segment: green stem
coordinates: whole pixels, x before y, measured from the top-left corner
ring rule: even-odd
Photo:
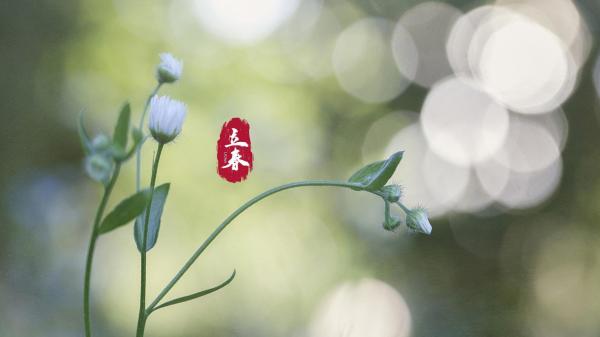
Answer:
[[[138,145],[136,152],[136,191],[140,192],[141,170],[141,150],[144,140],[142,140]],[[149,104],[153,96],[155,96],[161,87],[162,83],[159,82],[155,88],[151,93],[147,99],[143,110],[140,119],[138,127],[140,131],[143,131],[144,122],[147,111],[149,107]]]
[[[405,205],[398,201],[395,203],[400,206],[403,211],[407,214],[410,212],[410,208],[409,210]]]
[[[145,310],[146,284],[146,254],[148,223],[149,223],[151,206],[158,169],[160,158],[164,144],[159,143],[157,150],[156,157],[154,160],[150,185],[151,193],[150,200],[145,215],[145,219],[143,229],[143,235],[141,256],[140,289],[140,301],[136,336],[140,337],[143,336],[147,314]]]
[[[91,335],[90,300],[90,286],[92,266],[96,242],[99,235],[98,231],[98,227],[102,218],[109,198],[120,171],[120,164],[117,163],[110,181],[105,187],[102,199],[97,210],[93,226],[87,254],[84,281],[84,289],[83,300],[84,310],[83,310],[85,330],[85,336],[90,337]]]
[[[237,209],[222,222],[202,244],[197,249],[184,265],[150,305],[147,309],[148,314],[152,312],[156,306],[167,294],[194,263],[203,252],[224,229],[238,216],[253,205],[265,198],[279,192],[289,189],[308,186],[330,186],[364,190],[360,185],[346,182],[323,180],[313,180],[309,181],[304,181],[285,184],[268,190],[251,199]],[[137,336],[141,337],[142,335]]]

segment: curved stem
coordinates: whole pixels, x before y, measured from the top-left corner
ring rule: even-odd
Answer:
[[[308,186],[328,186],[348,188],[356,190],[364,190],[360,185],[346,182],[323,180],[311,180],[285,184],[268,190],[251,199],[237,209],[222,222],[200,246],[196,250],[184,265],[150,305],[146,311],[149,313],[153,311],[156,306],[167,294],[193,264],[202,253],[225,228],[238,216],[253,205],[265,198],[279,192],[289,189]],[[372,191],[372,194],[380,195]]]
[[[410,211],[410,209],[408,209],[405,205],[398,201],[397,200],[396,204],[401,207],[401,208],[407,215]]]
[[[141,172],[141,149],[144,142],[143,139],[138,146],[136,150],[136,191],[140,191]],[[156,95],[160,88],[162,84],[159,82],[155,88],[151,93],[147,99],[143,110],[140,119],[138,127],[140,131],[143,131],[144,121],[146,116],[150,101],[152,97]]]
[[[120,164],[117,163],[111,179],[104,189],[104,193],[96,213],[88,248],[86,260],[84,283],[84,289],[83,300],[84,310],[83,310],[85,330],[85,336],[90,337],[91,335],[90,300],[90,286],[92,266],[96,242],[99,234],[97,229],[105,211],[106,205],[118,176],[120,171]]]
[[[143,336],[145,325],[147,315],[145,309],[146,285],[146,254],[148,223],[149,223],[151,207],[158,169],[159,162],[164,144],[159,143],[157,150],[156,157],[153,164],[150,186],[151,192],[150,199],[145,214],[143,230],[143,235],[141,256],[140,287],[140,301],[138,318],[137,331],[136,335],[139,337]]]

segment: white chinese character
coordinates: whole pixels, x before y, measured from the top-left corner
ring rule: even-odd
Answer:
[[[238,165],[240,164],[247,167],[250,166],[248,162],[242,159],[241,160],[242,156],[239,154],[239,150],[235,147],[231,154],[231,157],[226,165],[221,168],[227,168],[232,167],[230,168],[234,171],[238,171]]]
[[[241,142],[237,136],[237,134],[238,130],[236,128],[232,128],[232,133],[229,137],[230,139],[230,143],[224,146],[227,148],[233,146],[248,147],[248,143],[246,142]]]

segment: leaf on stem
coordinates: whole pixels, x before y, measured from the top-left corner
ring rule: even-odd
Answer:
[[[364,189],[371,191],[375,191],[383,188],[395,171],[403,156],[404,151],[400,151],[393,154],[387,159],[369,164],[360,169],[349,178],[349,182],[356,183],[360,185]],[[355,190],[359,190],[357,187]]]
[[[83,111],[82,111],[79,116],[78,121],[78,131],[82,147],[86,155],[91,153],[93,149],[91,141],[89,135],[86,130],[83,123]]]
[[[154,311],[161,308],[180,303],[192,300],[209,294],[219,290],[224,287],[228,285],[234,278],[236,274],[235,269],[232,274],[226,281],[215,287],[208,289],[186,296],[181,297],[164,303],[150,310]]]
[[[127,152],[119,146],[115,145],[116,144],[111,144],[109,148],[110,153],[114,160],[118,162],[123,162],[131,158],[136,151],[138,147],[143,140],[143,135],[139,129],[135,128],[132,131],[132,137],[134,142],[131,147]]]
[[[162,214],[169,190],[170,186],[169,182],[155,188],[154,191],[150,208],[150,216],[147,229],[146,252],[153,248],[156,243],[158,237],[161,221]],[[134,236],[137,247],[140,252],[142,252],[143,242],[143,234],[144,224],[146,217],[146,209],[136,219],[134,227]]]
[[[129,129],[131,112],[129,103],[125,103],[121,109],[116,126],[114,131],[113,138],[113,143],[124,152],[127,144]]]
[[[135,144],[138,144],[143,140],[144,136],[143,132],[138,128],[136,127],[135,126],[132,130],[132,137],[134,141]]]
[[[142,213],[146,209],[151,197],[151,189],[145,189],[127,198],[118,204],[104,219],[98,229],[99,234],[103,234],[125,225]]]

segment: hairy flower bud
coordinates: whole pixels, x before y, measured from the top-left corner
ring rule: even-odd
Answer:
[[[172,83],[178,80],[181,76],[182,71],[183,67],[183,63],[175,58],[169,53],[161,53],[160,56],[161,62],[157,67],[156,74],[157,80],[161,83]]]
[[[185,118],[187,107],[181,102],[174,100],[167,96],[154,96],[151,100],[150,105],[149,128],[151,133],[155,140],[162,144],[172,141],[181,131],[183,122]]]
[[[408,211],[406,217],[406,223],[409,228],[414,231],[426,234],[430,234],[432,230],[432,227],[428,219],[427,211],[423,207],[418,207]]]
[[[110,147],[111,143],[111,141],[109,137],[104,134],[99,134],[93,138],[91,145],[94,152],[101,152],[106,150]]]
[[[113,162],[110,157],[103,154],[96,153],[86,157],[84,165],[85,166],[85,170],[89,177],[96,181],[106,184],[110,178],[113,168]]]
[[[381,190],[385,199],[388,201],[393,203],[399,201],[401,197],[402,193],[402,191],[401,186],[397,185],[398,184],[394,184],[392,185],[388,185],[383,187]]]

